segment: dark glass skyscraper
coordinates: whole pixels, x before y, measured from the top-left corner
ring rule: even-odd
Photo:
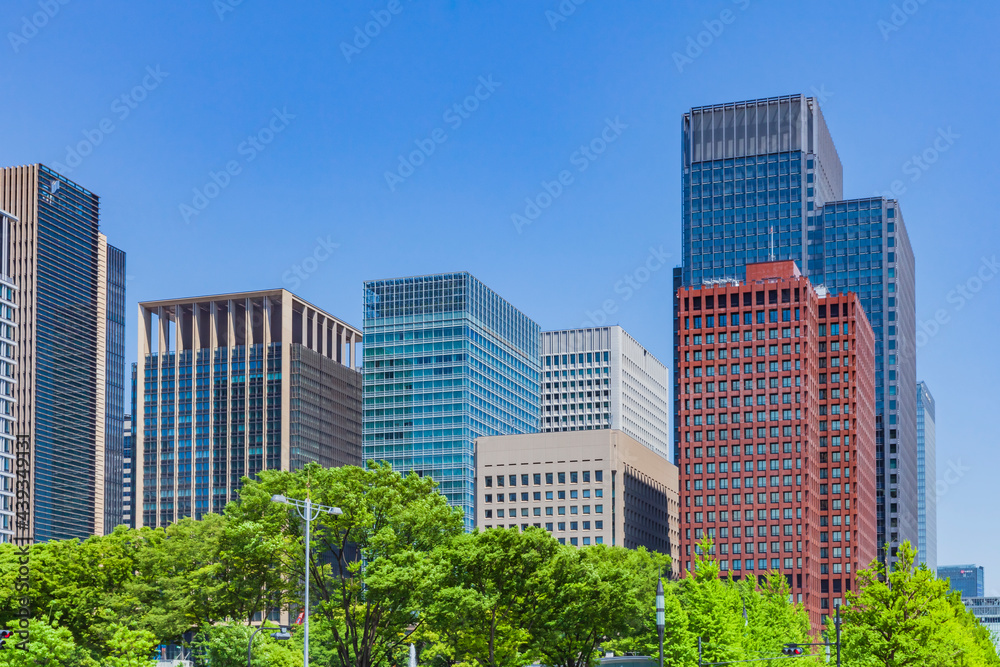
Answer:
[[[122,415],[120,397],[116,408],[108,408],[109,396],[121,397],[117,389],[123,387],[123,336],[114,320],[124,309],[124,254],[108,246],[105,237],[99,233],[99,197],[40,164],[0,169],[0,206],[18,217],[9,237],[11,275],[17,287],[17,362],[16,366],[17,434],[31,437],[31,533],[35,541],[85,537],[112,529],[109,525],[107,434],[121,432],[121,426],[109,423]],[[114,258],[115,267],[108,267],[109,255]]]
[[[963,598],[984,597],[984,567],[971,564],[963,565],[954,565],[940,566],[937,571],[937,579],[950,580],[950,589],[961,593]]]
[[[475,439],[482,436],[534,433],[539,429],[540,326],[467,272],[365,282],[364,289],[364,453],[366,460],[388,461],[396,469],[431,476],[452,505],[463,508],[467,528],[473,527],[475,518]]]
[[[917,545],[917,477],[914,259],[898,202],[879,198],[843,201],[841,162],[816,99],[800,95],[779,97],[692,108],[682,119],[683,150],[682,179],[683,266],[675,274],[675,287],[745,279],[745,265],[766,260],[794,260],[812,284],[838,292],[857,292],[875,333],[877,509],[878,545],[906,540]]]
[[[105,370],[107,378],[105,404],[105,531],[110,532],[117,526],[125,522],[123,511],[123,479],[125,395],[124,387],[125,373],[124,345],[125,333],[125,304],[126,272],[125,252],[109,245],[104,241],[106,248],[106,325]]]

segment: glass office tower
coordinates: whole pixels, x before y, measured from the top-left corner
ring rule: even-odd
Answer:
[[[936,445],[935,400],[926,384],[921,380],[918,384],[917,406],[918,478],[918,512],[919,532],[918,561],[926,564],[933,573],[937,570],[936,494]]]
[[[124,340],[116,322],[124,307],[124,253],[113,248],[99,231],[99,196],[44,166],[39,164],[0,169],[0,207],[14,215],[9,244],[11,277],[19,290],[16,311],[17,350],[15,396],[18,404],[16,434],[31,438],[31,517],[29,531],[35,542],[57,539],[84,538],[113,529],[109,524],[108,467],[118,459],[107,456],[108,436],[122,431],[123,401],[116,398],[123,383]],[[109,395],[117,403],[109,407]]]
[[[106,327],[105,366],[107,378],[105,389],[105,532],[109,533],[117,526],[124,523],[123,492],[124,474],[125,360],[124,356],[126,267],[125,252],[107,244],[106,248]]]
[[[940,566],[937,571],[937,579],[950,581],[950,591],[959,591],[963,599],[984,596],[984,567],[973,564],[964,564],[962,565],[952,565]]]
[[[878,198],[843,201],[842,166],[816,98],[795,95],[692,108],[682,119],[683,148],[682,183],[682,267],[675,274],[675,288],[745,279],[745,265],[766,260],[794,260],[813,284],[838,292],[857,292],[875,333],[876,397],[877,537],[879,545],[907,540],[917,545],[917,477],[914,258],[897,201]]]
[[[467,529],[473,528],[475,517],[475,441],[476,437],[537,432],[539,424],[539,326],[467,272],[369,281],[364,284],[364,459],[386,461],[396,469],[431,476],[452,505],[463,508]]]

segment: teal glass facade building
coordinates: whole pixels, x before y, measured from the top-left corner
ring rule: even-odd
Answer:
[[[834,293],[857,292],[875,333],[877,509],[878,545],[918,540],[915,323],[915,262],[898,202],[878,197],[844,201],[842,165],[817,100],[801,94],[692,108],[682,119],[682,265],[675,273],[675,287],[709,284],[713,281],[744,280],[746,263],[794,260],[813,285],[822,285]],[[676,379],[674,414],[678,411]],[[675,426],[675,458],[678,432]]]
[[[363,442],[365,460],[387,461],[398,471],[412,471],[432,477],[452,505],[464,509],[466,528],[473,528],[475,516],[475,439],[482,436],[519,434],[539,431],[540,326],[467,272],[364,282]]]

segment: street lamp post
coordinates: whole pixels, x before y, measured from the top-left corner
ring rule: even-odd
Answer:
[[[665,613],[664,591],[662,583],[662,573],[658,579],[658,584],[656,598],[656,620],[659,638],[659,659],[660,667],[663,667],[664,661],[663,651],[664,647]]]
[[[295,508],[297,513],[305,522],[305,571],[304,616],[304,667],[309,667],[309,604],[310,600],[309,593],[310,567],[310,533],[311,521],[316,519],[323,514],[335,515],[341,515],[342,511],[340,508],[313,503],[309,497],[304,500],[290,499],[281,494],[272,495],[272,502],[289,505]]]
[[[247,666],[252,667],[251,661],[252,659],[252,648],[254,639],[257,633],[264,629],[266,625],[266,618],[261,624],[251,635],[248,644],[248,659]],[[276,629],[279,631],[271,634],[272,637],[278,640],[287,640],[291,638],[291,634],[288,631],[287,627],[283,626],[276,628],[272,627],[270,629]]]

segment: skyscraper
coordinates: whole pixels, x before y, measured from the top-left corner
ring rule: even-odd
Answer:
[[[950,580],[950,589],[961,593],[963,598],[984,597],[984,567],[971,564],[964,564],[962,565],[949,565],[937,567],[937,579]]]
[[[137,460],[135,450],[135,440],[132,422],[133,415],[137,414],[137,388],[137,363],[133,362],[131,366],[130,405],[130,413],[125,415],[123,431],[122,474],[122,518],[121,523],[131,528],[135,528],[135,464]]]
[[[605,429],[609,428],[621,431],[665,458],[669,457],[668,402],[668,372],[666,366],[650,353],[619,326],[542,332],[540,358],[542,369],[541,412],[541,432],[548,432]]]
[[[727,279],[744,279],[746,264],[768,260],[794,260],[813,285],[823,285],[835,292],[855,292],[863,307],[875,334],[877,515],[879,546],[891,541],[893,554],[900,541],[918,542],[914,258],[897,201],[877,198],[843,201],[841,164],[817,100],[801,94],[692,108],[682,119],[682,170],[683,264],[675,274],[675,286],[695,286]]]
[[[931,571],[937,570],[936,476],[936,446],[935,401],[925,382],[921,381],[918,385],[917,406],[918,478],[918,514],[919,530],[918,561],[926,564]]]
[[[852,590],[858,570],[869,566],[876,553],[875,497],[874,336],[856,295],[814,290],[792,260],[747,265],[743,281],[678,289],[680,321],[679,370],[680,408],[676,423],[680,442],[682,572],[691,570],[700,542],[711,538],[721,570],[737,576],[757,576],[776,570],[786,577],[791,594],[807,609],[814,629],[820,629],[845,592]]]
[[[469,273],[459,272],[364,282],[364,459],[390,462],[394,469],[432,476],[451,505],[463,508],[467,529],[475,522],[475,440],[481,436],[532,433],[539,428],[539,326]]]
[[[362,332],[282,289],[139,303],[137,383],[141,382],[143,414],[133,413],[135,526],[163,526],[185,517],[200,518],[208,512],[221,513],[228,501],[235,499],[244,477],[253,478],[264,469],[297,470],[312,461],[327,467],[361,463],[361,374],[351,367]]]
[[[123,495],[123,475],[125,396],[125,361],[124,357],[125,321],[126,259],[123,251],[107,244],[105,236],[101,235],[101,242],[106,253],[105,354],[106,383],[105,390],[105,515],[104,523],[105,532],[109,532],[124,522]]]
[[[123,383],[124,342],[117,321],[124,308],[124,254],[108,245],[99,228],[99,197],[40,164],[0,169],[0,206],[18,218],[11,228],[9,244],[11,275],[17,287],[16,329],[18,341],[16,369],[16,433],[31,438],[31,535],[35,541],[86,537],[113,529],[115,503],[109,508],[109,489],[116,489],[115,455],[108,457],[108,443],[119,451],[123,403],[118,397]]]
[[[14,542],[15,533],[16,478],[17,468],[14,442],[16,413],[14,401],[15,393],[13,381],[15,372],[13,363],[16,359],[15,322],[16,297],[15,292],[16,288],[10,277],[9,260],[9,247],[10,227],[18,220],[0,208],[0,543]]]

